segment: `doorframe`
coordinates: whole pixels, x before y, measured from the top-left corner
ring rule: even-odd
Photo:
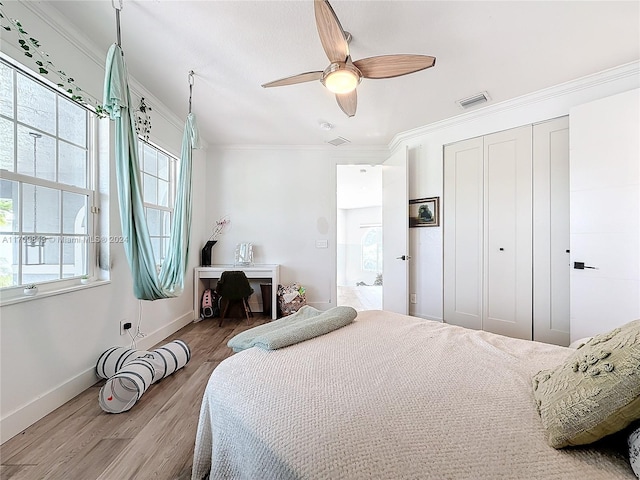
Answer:
[[[356,168],[382,168],[382,161],[373,162],[369,159],[365,161],[360,162],[348,161],[343,162],[337,161],[335,165],[335,228],[335,248],[333,266],[334,273],[333,276],[333,290],[335,297],[335,304],[338,303],[338,235],[338,201],[337,197],[338,193],[339,176],[338,173],[339,167],[346,167],[350,166]],[[380,188],[380,203],[382,200],[382,181],[381,179]],[[382,303],[382,298],[380,298],[380,303]]]

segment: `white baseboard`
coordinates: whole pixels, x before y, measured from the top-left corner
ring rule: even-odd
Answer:
[[[0,444],[5,442],[76,396],[92,386],[99,380],[95,373],[95,365],[91,367],[55,388],[41,395],[32,401],[8,414],[0,420]],[[152,347],[194,320],[194,312],[190,311],[138,341],[138,349],[144,350]]]
[[[95,367],[93,366],[59,386],[43,394],[34,400],[8,414],[0,420],[0,443],[3,443],[19,433],[57,408],[73,398],[96,383],[99,379],[95,373]]]

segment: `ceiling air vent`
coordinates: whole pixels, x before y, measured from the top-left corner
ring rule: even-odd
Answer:
[[[330,141],[326,142],[335,146],[339,146],[350,142],[349,140],[342,137],[338,137]]]
[[[487,102],[490,98],[487,92],[485,91],[464,99],[458,100],[456,102],[461,108],[465,109]]]

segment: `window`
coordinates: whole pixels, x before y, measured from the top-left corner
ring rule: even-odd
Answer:
[[[143,199],[149,232],[155,259],[158,266],[162,264],[167,254],[175,202],[177,158],[165,152],[159,148],[139,138],[139,155],[142,181]]]
[[[93,220],[90,210],[94,196],[93,165],[95,160],[93,135],[95,131],[95,115],[89,110],[72,101],[44,82],[8,63],[0,57],[0,288],[15,287],[27,284],[66,280],[92,273],[90,258],[95,255],[92,248]]]
[[[376,273],[382,272],[382,226],[373,226],[371,227],[367,227],[365,232],[363,234],[361,243],[362,267],[362,271],[378,272]]]

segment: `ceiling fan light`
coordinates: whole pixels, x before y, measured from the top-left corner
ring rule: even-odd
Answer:
[[[353,71],[345,69],[340,69],[328,74],[324,79],[324,85],[332,92],[338,94],[344,94],[353,91],[358,85],[360,78]]]

